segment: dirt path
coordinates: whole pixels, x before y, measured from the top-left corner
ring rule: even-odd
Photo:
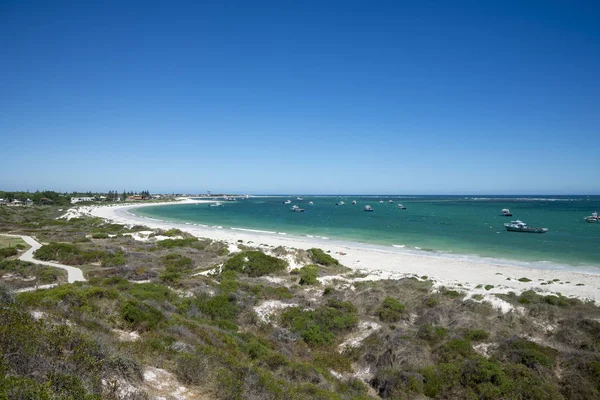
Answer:
[[[22,261],[49,266],[62,269],[67,271],[68,277],[68,283],[72,283],[78,281],[85,281],[82,270],[76,267],[50,262],[38,260],[33,257],[35,251],[39,249],[42,245],[33,238],[31,236],[2,234],[4,236],[19,237],[32,247],[18,258]]]

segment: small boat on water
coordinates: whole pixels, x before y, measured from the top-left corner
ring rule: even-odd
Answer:
[[[393,200],[389,200],[388,203],[391,203],[389,204],[393,203]]]
[[[287,200],[282,203],[284,204],[291,204],[291,200]]]
[[[309,204],[311,206],[315,205],[314,204],[313,201],[310,201]]]
[[[352,202],[353,205],[357,204],[357,202],[358,201],[354,200]]]
[[[302,209],[297,206],[298,205],[294,205],[291,207],[291,211],[298,212],[305,212],[305,209]]]
[[[510,211],[509,209],[502,209],[501,211],[501,215],[507,217],[511,217],[513,215]]]
[[[303,198],[299,196],[298,195],[297,200],[301,200],[299,201],[303,200]]]
[[[339,202],[335,204],[337,205],[344,205],[345,204],[344,201],[339,201]]]
[[[398,204],[397,207],[399,209],[405,210],[407,208],[401,204]]]
[[[584,218],[586,222],[591,223],[600,223],[600,217],[599,217],[597,212],[593,212],[592,215],[588,216]]]
[[[218,202],[217,202],[213,204],[209,204],[209,207],[222,207],[223,205],[222,203]]]
[[[511,223],[505,223],[504,226],[506,227],[507,231],[514,232],[537,233],[544,233],[549,230],[546,228],[529,227],[525,222],[518,220],[514,221],[511,221]]]
[[[382,200],[380,200],[379,203],[382,204],[385,202]]]
[[[374,210],[370,205],[366,205],[364,208],[364,211],[367,212],[373,212]]]

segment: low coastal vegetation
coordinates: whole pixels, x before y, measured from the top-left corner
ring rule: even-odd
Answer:
[[[190,237],[181,231],[157,231],[136,240],[131,234],[149,230],[143,227],[128,227],[85,218],[68,221],[54,220],[59,214],[53,206],[25,209],[0,222],[0,230],[34,235],[46,243],[35,257],[81,266],[88,281],[66,285],[64,271],[16,260],[16,254],[0,261],[0,352],[0,399],[147,399],[172,396],[174,387],[182,390],[180,398],[237,399],[600,399],[600,309],[592,303],[559,295],[534,292],[499,294],[482,284],[483,293],[470,297],[463,291],[436,286],[426,277],[397,279],[369,280],[369,273],[350,271],[323,250],[296,251],[289,249],[261,250],[246,243],[242,250],[229,254],[227,243]],[[37,284],[61,283],[54,288],[18,293],[14,290]],[[491,303],[498,301],[511,307],[503,312]]]

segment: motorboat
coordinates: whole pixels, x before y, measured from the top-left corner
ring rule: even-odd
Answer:
[[[388,203],[393,203],[393,200],[389,200]]]
[[[399,209],[405,210],[407,208],[401,204],[398,204],[397,207]]]
[[[379,203],[382,204],[385,202],[382,200],[380,200]]]
[[[549,230],[546,228],[529,227],[525,222],[518,220],[514,221],[511,221],[511,223],[505,223],[504,226],[506,227],[507,231],[514,232],[537,233],[544,233]]]
[[[294,205],[291,207],[291,211],[298,212],[305,212],[305,209],[302,209],[297,206],[298,205]]]
[[[511,217],[513,215],[510,211],[509,209],[502,209],[501,211],[501,215],[507,217]]]
[[[358,201],[354,200],[352,202],[353,205],[357,204],[357,202]]]
[[[291,204],[291,200],[287,200],[282,203],[284,204]]]
[[[315,205],[314,204],[313,201],[310,201],[309,204],[311,206]]]
[[[222,203],[218,202],[217,202],[213,204],[209,204],[209,207],[222,207],[223,205]]]
[[[374,210],[370,205],[366,205],[364,208],[364,211],[367,212],[373,212]]]
[[[299,201],[303,200],[303,198],[299,196],[298,195],[297,200],[299,200]]]
[[[588,216],[584,218],[586,222],[591,223],[600,223],[600,219],[597,212],[593,212],[592,215]]]
[[[343,205],[346,203],[343,201],[339,201],[339,202],[335,204],[337,205]]]

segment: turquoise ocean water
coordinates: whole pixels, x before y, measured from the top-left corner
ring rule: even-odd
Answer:
[[[233,202],[223,202],[224,207],[210,207],[206,204],[187,204],[139,208],[131,211],[137,215],[169,221],[286,233],[294,235],[322,237],[354,242],[391,246],[417,252],[434,252],[538,263],[560,266],[575,266],[600,270],[600,223],[592,224],[584,222],[584,217],[600,209],[600,196],[303,196],[303,200],[296,200],[296,196],[286,197],[254,197]],[[518,218],[535,227],[545,227],[550,230],[544,234],[534,234],[507,232],[502,224]],[[501,208],[510,208],[513,218],[500,216]],[[292,212],[289,207],[295,204],[307,211],[302,213]],[[362,211],[367,204],[374,208],[374,212]],[[401,202],[407,209],[402,211],[396,207]],[[285,199],[293,200],[289,206],[282,203]],[[346,203],[341,206],[335,206],[341,199]],[[358,201],[356,205],[350,204],[354,200]]]

